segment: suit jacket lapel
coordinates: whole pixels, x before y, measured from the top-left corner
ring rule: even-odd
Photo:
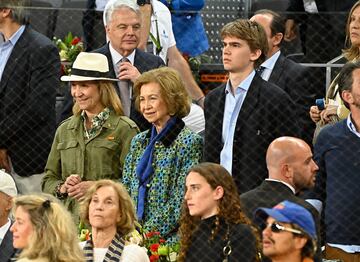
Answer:
[[[255,108],[256,108],[258,103],[260,90],[262,86],[261,80],[262,80],[256,73],[252,81],[246,96],[241,108],[237,121],[237,129],[240,128],[245,125],[248,118],[252,113]]]
[[[134,65],[138,70],[141,74],[142,73],[147,69],[144,69],[143,64],[144,63],[146,62],[143,55],[143,51],[142,51],[138,49],[136,49],[134,60]]]
[[[220,92],[217,97],[217,102],[213,104],[216,107],[211,107],[212,109],[212,114],[216,114],[215,119],[217,119],[216,124],[216,126],[210,128],[215,131],[214,133],[218,134],[217,142],[218,141],[222,141],[222,130],[224,114],[225,106],[226,95],[225,91],[226,83],[221,86]]]
[[[4,69],[2,77],[0,83],[0,93],[2,92],[6,85],[10,77],[13,77],[13,73],[17,65],[22,61],[21,59],[24,55],[27,49],[26,47],[27,43],[27,36],[29,28],[27,27],[26,26],[25,30],[18,40],[13,49],[10,55],[6,65]]]
[[[275,64],[269,79],[268,81],[272,83],[277,83],[280,77],[282,72],[283,72],[283,69],[285,58],[281,53]]]

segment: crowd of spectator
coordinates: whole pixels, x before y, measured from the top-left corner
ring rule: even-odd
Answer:
[[[340,71],[329,88],[323,103],[314,105],[316,92],[311,82],[309,69],[285,57],[281,50],[282,42],[293,37],[291,30],[298,17],[284,17],[271,10],[259,10],[249,19],[237,19],[226,24],[218,33],[222,43],[222,61],[228,77],[225,83],[205,94],[197,84],[183,55],[199,55],[209,47],[199,13],[206,1],[109,0],[105,1],[89,1],[83,20],[87,50],[77,56],[68,75],[60,76],[60,60],[57,48],[49,39],[33,29],[27,18],[27,0],[0,0],[0,161],[0,261],[43,262],[88,261],[156,261],[143,246],[144,238],[137,232],[156,232],[167,245],[180,244],[176,261],[271,261],[318,262],[325,258],[347,262],[360,260],[359,199],[357,189],[360,171],[358,157],[360,150],[360,61],[360,0],[349,11],[345,32],[348,44],[343,53],[348,62]],[[60,121],[56,129],[55,96],[60,80],[69,85]],[[326,7],[319,1],[305,1],[304,10],[311,14]],[[78,241],[78,225],[89,233],[85,241]],[[97,36],[94,23],[99,23],[104,38]],[[291,1],[290,10],[301,7],[303,2]],[[134,241],[133,234],[139,234],[139,240]],[[316,19],[317,15],[309,15],[309,20]],[[309,58],[309,42],[305,42]]]

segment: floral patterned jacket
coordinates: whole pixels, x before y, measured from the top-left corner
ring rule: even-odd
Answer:
[[[171,133],[166,136],[155,144],[153,160],[153,165],[154,173],[148,186],[148,191],[145,204],[144,215],[142,225],[145,231],[159,231],[162,237],[171,242],[176,240],[176,235],[181,209],[181,204],[184,196],[185,178],[189,169],[194,165],[199,163],[202,158],[202,150],[203,142],[201,137],[186,127],[181,119],[175,125]],[[125,161],[122,182],[127,188],[129,193],[133,200],[136,208],[137,204],[139,181],[136,172],[136,167],[149,143],[151,132],[147,130],[135,136],[132,140],[130,149]]]

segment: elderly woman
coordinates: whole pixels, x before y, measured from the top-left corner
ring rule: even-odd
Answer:
[[[182,198],[184,191],[185,176],[190,168],[201,160],[202,154],[202,138],[187,128],[181,118],[187,115],[190,109],[190,100],[183,83],[175,70],[165,67],[143,73],[137,80],[134,87],[135,105],[148,122],[152,123],[152,128],[135,136],[132,141],[129,153],[126,157],[122,181],[128,190],[135,203],[138,219],[146,231],[159,231],[162,237],[170,241],[175,240],[178,227]]]
[[[78,200],[82,198],[87,190],[95,180],[104,179],[119,179],[121,175],[125,157],[129,149],[131,140],[138,131],[136,124],[131,120],[123,115],[122,106],[111,81],[117,81],[117,79],[108,78],[109,71],[107,57],[101,54],[81,52],[78,56],[73,65],[70,76],[63,76],[61,80],[71,82],[71,93],[75,101],[73,110],[74,115],[66,120],[58,127],[48,159],[42,184],[43,191],[52,194],[63,200],[68,209],[72,211],[76,219]]]
[[[16,261],[23,262],[76,262],[85,261],[77,240],[77,230],[70,214],[55,198],[49,195],[26,195],[15,198],[14,203],[14,213],[15,221],[11,228],[13,235],[13,246],[21,251]]]
[[[87,261],[101,262],[104,261],[136,262],[149,261],[146,250],[134,244],[125,245],[125,235],[135,230],[134,223],[136,221],[134,207],[131,199],[126,190],[120,183],[116,183],[111,180],[100,180],[95,182],[86,194],[80,210],[81,219],[91,226],[91,239],[81,244],[85,253]]]
[[[202,163],[191,168],[186,179],[186,190],[180,224],[180,242],[181,248],[179,261],[199,261],[199,257],[206,261],[231,261],[252,262],[257,260],[257,241],[249,220],[241,210],[239,195],[235,184],[232,178],[225,168],[217,164],[211,163]]]

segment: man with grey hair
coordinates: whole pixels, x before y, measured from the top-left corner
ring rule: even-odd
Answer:
[[[0,45],[0,145],[0,168],[12,173],[20,191],[24,193],[32,191],[41,191],[40,187],[41,175],[44,169],[55,131],[55,102],[56,90],[59,85],[60,67],[60,61],[57,48],[48,38],[32,29],[27,24],[26,7],[27,1],[23,0],[0,0],[0,37],[3,41]]]
[[[0,170],[0,261],[5,262],[10,261],[10,258],[14,255],[15,251],[12,242],[12,233],[10,229],[12,223],[9,217],[10,212],[12,207],[12,198],[17,196],[17,189],[13,178],[2,170]]]
[[[124,0],[120,1],[110,1],[105,8],[104,13],[106,24],[106,31],[109,41],[105,46],[93,51],[106,55],[108,59],[111,74],[109,78],[117,78],[121,81],[113,86],[119,95],[125,114],[131,118],[139,127],[142,131],[150,128],[151,124],[147,122],[139,112],[135,109],[132,94],[132,86],[134,82],[142,73],[165,65],[161,58],[152,54],[146,53],[137,48],[140,40],[141,19],[141,15],[139,7],[133,0]],[[63,115],[69,113],[72,103],[70,96],[64,109]]]

